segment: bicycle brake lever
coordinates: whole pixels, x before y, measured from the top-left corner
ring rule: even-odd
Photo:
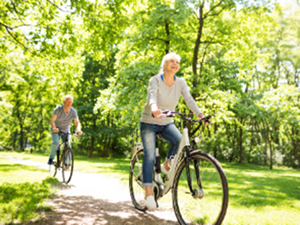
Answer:
[[[175,115],[171,113],[173,112],[169,111],[165,111],[162,113],[166,115],[166,117],[173,117]]]
[[[206,122],[210,124],[211,124],[210,117],[211,119],[211,115],[207,115],[204,120]]]

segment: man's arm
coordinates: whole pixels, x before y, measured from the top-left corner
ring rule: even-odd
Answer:
[[[75,126],[77,131],[77,135],[81,135],[82,134],[81,127],[80,123],[78,118],[74,118]]]
[[[60,131],[58,130],[60,129],[56,128],[55,121],[57,117],[57,115],[53,114],[52,115],[50,120],[50,124],[54,133],[58,133]]]

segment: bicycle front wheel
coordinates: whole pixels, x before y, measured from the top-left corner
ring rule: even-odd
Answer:
[[[133,157],[131,163],[130,173],[129,178],[129,183],[130,195],[132,202],[136,209],[143,211],[145,210],[144,200],[144,196],[145,192],[143,186],[143,176],[142,169],[144,153],[143,149],[142,149],[138,151],[137,151]]]
[[[63,182],[67,184],[68,183],[69,183],[72,177],[74,164],[74,160],[73,153],[72,149],[68,148],[68,149],[64,151],[64,153],[62,161],[62,172]]]
[[[51,177],[55,177],[57,172],[56,164],[54,163],[50,165],[49,166],[49,176]]]
[[[186,165],[185,161],[182,161],[178,168],[178,171],[175,176],[173,192],[173,205],[176,216],[180,224],[195,224],[208,225],[213,224],[220,225],[224,219],[228,205],[228,186],[225,174],[221,166],[215,158],[206,153],[197,152],[191,154],[189,162],[189,169],[192,188],[197,194],[193,196],[189,188],[186,170]],[[197,179],[196,173],[199,174]]]

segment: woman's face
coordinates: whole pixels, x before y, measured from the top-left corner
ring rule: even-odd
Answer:
[[[165,62],[164,72],[168,72],[177,73],[179,71],[180,67],[180,63],[176,57],[174,56],[173,56]]]

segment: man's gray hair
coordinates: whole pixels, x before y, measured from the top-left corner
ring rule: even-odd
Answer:
[[[63,97],[63,101],[66,101],[68,99],[72,99],[73,101],[73,96],[71,95],[66,95]]]
[[[181,58],[178,54],[174,53],[168,53],[163,57],[159,72],[160,75],[164,73],[164,68],[165,62],[171,58],[171,57],[175,56],[180,63]]]

